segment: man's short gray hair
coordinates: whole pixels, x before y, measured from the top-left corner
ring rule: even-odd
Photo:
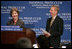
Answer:
[[[52,5],[52,7],[55,7],[55,10],[59,11],[59,6],[57,5]]]

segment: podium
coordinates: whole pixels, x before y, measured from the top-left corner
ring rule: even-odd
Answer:
[[[23,31],[1,31],[1,44],[16,44],[17,40],[22,37],[26,37],[30,39],[33,45],[35,43],[36,39],[36,33],[32,30],[29,28],[24,28]]]

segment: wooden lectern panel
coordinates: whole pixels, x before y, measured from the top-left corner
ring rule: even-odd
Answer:
[[[3,44],[7,44],[7,36],[6,38],[7,34],[7,33],[1,31],[1,43]]]
[[[6,35],[7,39],[7,42],[8,44],[12,44],[16,43],[16,33],[14,32],[7,32],[7,37]]]
[[[28,28],[26,28],[22,31],[1,31],[1,43],[4,44],[16,44],[16,42],[19,38],[24,37],[29,37],[27,38],[31,39],[33,45],[35,43],[36,39],[36,35],[34,31]]]
[[[25,37],[25,32],[19,31],[1,31],[1,43],[4,44],[15,44],[17,40],[21,37]]]

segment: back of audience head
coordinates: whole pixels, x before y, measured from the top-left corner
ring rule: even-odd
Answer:
[[[32,48],[32,44],[30,39],[25,37],[24,37],[22,38],[21,38],[17,41],[16,46],[16,48]]]

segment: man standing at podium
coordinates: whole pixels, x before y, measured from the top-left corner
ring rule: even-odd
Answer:
[[[49,39],[49,48],[59,48],[60,44],[60,40],[62,40],[60,38],[63,33],[63,19],[58,16],[59,8],[57,5],[53,5],[50,9],[50,11],[49,11],[52,17],[47,20],[46,29],[46,30],[48,33],[44,35]]]

